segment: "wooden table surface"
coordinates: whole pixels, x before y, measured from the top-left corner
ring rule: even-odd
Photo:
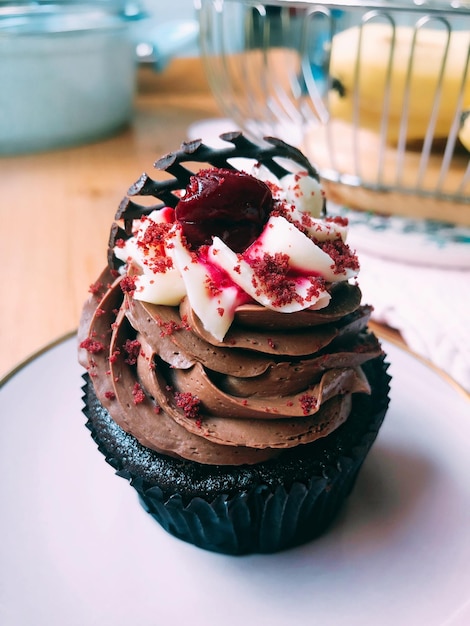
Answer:
[[[1,349],[0,354],[0,379],[19,364],[47,345],[77,328],[82,305],[88,294],[88,288],[96,279],[106,262],[106,250],[110,226],[119,203],[130,185],[145,171],[158,178],[158,174],[152,167],[156,159],[179,145],[187,136],[188,126],[198,120],[222,115],[207,86],[200,62],[196,59],[175,59],[163,74],[157,75],[147,68],[139,71],[134,120],[129,127],[111,138],[83,146],[35,154],[0,158],[0,250],[5,267],[0,312]]]

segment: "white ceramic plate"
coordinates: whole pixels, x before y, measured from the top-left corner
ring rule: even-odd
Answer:
[[[4,626],[111,626],[198,625],[343,626],[461,626],[470,624],[470,405],[465,395],[434,370],[385,341],[393,375],[392,402],[388,416],[356,486],[339,519],[327,534],[308,545],[271,556],[230,557],[202,551],[167,535],[140,507],[134,490],[106,464],[87,431],[81,411],[81,371],[76,362],[74,336],[45,351],[5,381],[1,390],[0,446],[0,623]]]

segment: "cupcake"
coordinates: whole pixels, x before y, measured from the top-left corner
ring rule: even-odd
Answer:
[[[220,136],[227,146],[214,150],[199,140],[183,143],[181,148],[157,161],[155,168],[167,173],[155,181],[145,173],[129,190],[112,224],[107,266],[91,288],[79,325],[79,359],[84,368],[84,413],[93,438],[109,464],[136,489],[142,506],[172,535],[205,549],[228,554],[271,553],[314,539],[330,525],[353,487],[360,468],[377,435],[388,407],[389,377],[381,344],[368,327],[372,306],[362,303],[357,278],[360,263],[346,242],[347,222],[342,218],[329,218],[318,174],[301,152],[278,139],[268,138],[259,146],[237,132]],[[151,202],[136,202],[136,196],[152,196]]]

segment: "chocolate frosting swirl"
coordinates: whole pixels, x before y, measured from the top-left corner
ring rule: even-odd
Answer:
[[[152,305],[135,300],[121,289],[121,278],[106,268],[84,308],[79,331],[79,358],[91,377],[98,398],[119,425],[144,445],[161,453],[208,464],[235,465],[257,463],[279,455],[285,449],[314,441],[329,434],[346,420],[349,413],[352,393],[368,393],[369,387],[360,365],[382,353],[378,340],[366,329],[371,307],[360,306],[360,292],[357,286],[343,283],[333,288],[330,306],[320,311],[302,311],[291,327],[286,329],[285,316],[254,305],[242,306],[226,339],[219,343],[206,332],[184,302],[178,307]],[[199,398],[200,409],[195,416],[177,401],[181,398]],[[126,347],[133,341],[134,353],[130,356]]]

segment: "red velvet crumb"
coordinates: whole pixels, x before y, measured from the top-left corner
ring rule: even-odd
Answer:
[[[187,418],[192,419],[198,419],[200,416],[200,399],[189,392],[175,392],[174,396],[177,407],[183,410]]]
[[[103,288],[103,283],[99,281],[96,281],[96,282],[90,285],[89,288],[89,292],[94,295],[99,295],[99,294]]]
[[[313,299],[317,299],[320,295],[325,289],[325,280],[321,277],[310,277],[311,286],[308,288],[306,298],[309,301]]]
[[[160,337],[171,336],[176,332],[180,330],[190,330],[187,320],[187,318],[183,318],[181,324],[179,324],[172,320],[166,322],[161,319],[157,319],[157,323],[160,329]]]
[[[347,217],[341,216],[330,216],[325,218],[325,222],[330,222],[336,224],[340,226],[347,227],[349,223],[349,221]]]
[[[317,408],[317,398],[310,394],[304,394],[300,399],[301,407],[304,415],[307,415]]]
[[[110,400],[114,400],[116,397],[115,393],[112,391],[106,391],[104,395],[105,395],[106,398]]]
[[[181,327],[182,329],[191,331],[192,330],[190,325],[188,321],[187,315],[183,315],[181,318]]]
[[[110,363],[114,363],[117,361],[119,354],[120,356],[120,351],[121,350],[117,349],[110,355],[109,360]]]
[[[132,392],[134,404],[137,405],[144,402],[146,398],[145,392],[143,390],[141,386],[137,381],[134,385]]]
[[[148,220],[148,223],[143,234],[139,237],[138,246],[143,249],[145,254],[154,253],[155,248],[160,253],[164,253],[164,245],[169,231],[173,225],[167,222],[159,223]]]
[[[173,267],[173,262],[171,258],[166,255],[165,246],[165,242],[168,237],[168,233],[173,224],[169,223],[156,223],[148,219],[148,224],[144,232],[137,241],[137,245],[143,250],[144,256],[144,263],[149,269],[155,273],[164,273]]]
[[[88,337],[87,339],[83,340],[80,344],[80,348],[84,349],[91,354],[97,354],[102,352],[105,348],[104,344],[92,338]]]
[[[123,346],[123,348],[127,356],[124,360],[125,363],[129,365],[135,365],[140,354],[141,344],[138,340],[133,340],[127,339]]]
[[[120,285],[123,292],[124,293],[128,293],[132,295],[135,291],[136,287],[135,283],[136,281],[136,277],[134,276],[126,276],[121,280]]]
[[[357,256],[351,250],[347,244],[346,245],[340,237],[331,241],[319,242],[318,244],[320,248],[332,258],[335,264],[334,267],[334,274],[342,274],[346,269],[350,269],[356,271],[359,269],[359,264]]]
[[[296,292],[296,283],[288,276],[289,268],[289,256],[282,253],[276,253],[275,256],[265,253],[262,258],[250,259],[249,263],[255,274],[256,279],[260,283],[262,291],[272,298],[273,305],[279,307],[290,303],[300,298]]]
[[[210,296],[216,297],[218,295],[222,292],[222,289],[219,283],[218,285],[212,278],[208,277],[207,278],[205,282],[206,288]]]

